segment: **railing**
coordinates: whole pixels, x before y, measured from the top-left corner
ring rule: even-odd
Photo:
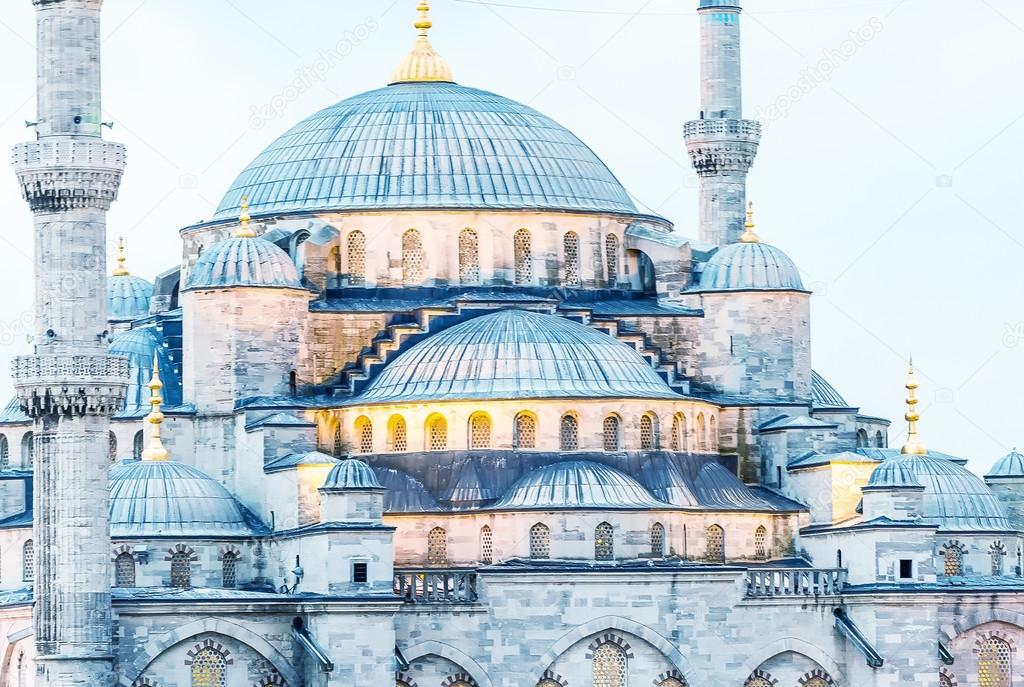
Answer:
[[[846,569],[780,568],[748,569],[746,576],[746,597],[753,598],[785,597],[800,596],[835,596],[841,594],[846,584],[847,574]]]
[[[409,602],[438,604],[447,603],[472,603],[477,601],[477,576],[476,571],[433,569],[405,570],[395,572],[393,580],[394,593]]]

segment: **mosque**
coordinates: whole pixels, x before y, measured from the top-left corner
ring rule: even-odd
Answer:
[[[166,687],[896,687],[1011,687],[1024,677],[1024,456],[1013,451],[982,478],[967,471],[965,459],[929,449],[918,432],[917,385],[911,368],[906,384],[908,433],[903,447],[889,447],[889,420],[864,414],[811,368],[809,293],[785,252],[761,240],[745,190],[762,131],[741,112],[739,0],[699,0],[702,111],[683,126],[684,143],[701,182],[697,237],[689,238],[665,218],[638,210],[610,169],[568,129],[530,107],[459,82],[431,43],[429,5],[420,1],[414,46],[382,88],[341,100],[292,127],[241,171],[209,221],[183,228],[181,261],[151,281],[131,273],[122,243],[112,270],[106,267],[106,212],[115,200],[125,162],[123,146],[102,139],[99,77],[101,0],[33,0],[39,22],[38,138],[13,150],[18,181],[35,218],[37,321],[32,353],[14,361],[15,396],[0,417],[0,685]]]

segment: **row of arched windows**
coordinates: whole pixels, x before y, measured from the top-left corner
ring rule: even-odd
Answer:
[[[193,553],[189,550],[172,550],[169,557],[170,567],[170,582],[172,587],[183,588],[191,588],[191,565]],[[136,586],[136,560],[134,554],[129,551],[123,551],[114,557],[115,587],[131,588]],[[221,586],[226,589],[236,588],[238,583],[238,564],[241,556],[235,551],[227,551],[221,557]]]
[[[714,415],[707,420],[702,412],[697,415],[693,430],[689,432],[685,413],[673,414],[667,447],[663,445],[658,416],[651,411],[642,415],[639,420],[639,440],[637,448],[641,450],[656,450],[666,448],[676,452],[716,450],[717,444],[717,427]],[[466,427],[467,437],[466,444],[470,450],[493,448],[493,424],[491,416],[483,412],[471,414]],[[512,447],[517,450],[537,449],[538,418],[535,414],[524,411],[514,416],[513,425]],[[443,415],[435,413],[427,418],[424,425],[424,448],[429,451],[440,451],[450,449],[448,422]],[[623,421],[619,415],[612,414],[605,417],[602,423],[602,446],[605,451],[615,452],[627,449],[623,440]],[[385,452],[404,452],[409,449],[408,426],[403,416],[395,415],[388,420]],[[580,448],[580,421],[578,416],[569,412],[559,419],[559,450],[574,451]],[[354,451],[363,454],[373,453],[375,448],[373,424],[369,417],[361,416],[354,421]],[[335,435],[334,455],[342,455],[344,448],[339,427]]]
[[[958,541],[950,541],[943,546],[941,552],[944,560],[943,565],[944,575],[948,577],[959,577],[965,575],[965,563],[964,558],[967,553],[966,547]],[[1007,552],[1005,545],[997,539],[989,546],[989,553],[992,576],[1001,576],[1005,574],[1005,559]]]
[[[35,443],[34,442],[34,433],[30,431],[25,433],[22,437],[21,442],[21,458],[22,466],[26,469],[32,468],[34,464]],[[10,444],[6,435],[0,433],[0,470],[5,470],[10,469],[11,465]]]
[[[402,234],[401,249],[402,278],[405,284],[414,285],[422,283],[425,272],[425,255],[422,234],[416,229],[409,229]],[[466,285],[480,284],[481,278],[479,234],[473,229],[467,228],[461,231],[458,238],[458,270],[460,283]],[[530,285],[534,281],[532,235],[528,229],[522,228],[513,235],[514,283],[518,285]],[[349,285],[362,285],[366,282],[367,246],[365,233],[354,229],[346,236],[347,273]],[[568,231],[563,236],[564,284],[568,286],[580,286],[582,282],[580,238],[576,232]],[[619,238],[613,234],[607,234],[604,244],[604,261],[605,279],[608,286],[616,286],[621,270],[621,251]],[[332,260],[335,272],[341,274],[342,270],[340,249],[333,249]]]
[[[882,431],[876,431],[873,440],[864,428],[857,430],[856,437],[856,446],[859,448],[868,448],[870,447],[885,448],[885,438]]]

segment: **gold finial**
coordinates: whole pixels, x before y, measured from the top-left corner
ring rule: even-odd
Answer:
[[[392,75],[391,84],[417,82],[454,82],[452,71],[446,62],[435,50],[429,40],[428,33],[432,26],[432,22],[429,17],[430,6],[428,2],[422,0],[417,7],[419,18],[414,24],[418,34],[413,50],[408,54]]]
[[[753,202],[749,201],[746,214],[747,218],[744,226],[745,230],[743,234],[740,238],[740,242],[747,243],[760,243],[760,238],[754,231],[755,225],[753,219]]]
[[[920,442],[917,429],[917,423],[920,418],[916,408],[919,401],[916,397],[916,391],[918,387],[914,374],[912,357],[909,363],[908,379],[906,385],[908,393],[906,401],[908,407],[905,417],[908,423],[908,432],[906,441],[901,450],[902,455],[927,455],[927,448]]]
[[[247,195],[243,195],[241,201],[241,206],[239,220],[239,227],[235,233],[236,238],[255,238],[256,234],[250,225],[249,199]]]
[[[112,272],[112,276],[127,276],[130,274],[125,265],[126,261],[124,246],[124,237],[119,235],[118,240],[116,262],[117,264]]]
[[[168,461],[169,453],[162,443],[161,436],[161,425],[164,419],[161,407],[163,400],[161,393],[163,386],[159,376],[158,365],[158,354],[154,352],[152,378],[147,386],[151,391],[150,403],[152,408],[145,421],[151,425],[150,435],[148,445],[142,454],[142,460],[155,461]]]

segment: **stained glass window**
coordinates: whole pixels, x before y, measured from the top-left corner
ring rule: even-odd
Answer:
[[[226,687],[226,660],[221,653],[208,647],[200,650],[193,656],[191,670],[191,687]]]
[[[477,284],[480,280],[479,239],[476,231],[466,228],[459,235],[459,275],[461,284]]]
[[[435,527],[428,533],[428,545],[427,560],[429,565],[439,566],[446,565],[448,561],[447,550],[447,533],[442,527]]]
[[[363,454],[368,454],[373,452],[373,428],[372,423],[369,418],[362,416],[356,420],[356,431],[359,443],[359,452]]]
[[[404,452],[408,450],[407,427],[405,420],[402,416],[393,416],[390,421],[390,439],[389,437],[391,451],[396,452]]]
[[[483,449],[490,448],[491,444],[491,421],[490,417],[482,413],[477,413],[470,417],[469,446],[470,449]]]
[[[621,445],[620,436],[620,422],[617,416],[612,415],[605,418],[603,422],[603,446],[605,451],[613,452],[620,450]]]
[[[657,439],[654,419],[650,414],[646,414],[640,417],[640,437],[641,449],[646,450],[653,450],[657,448]]]
[[[177,551],[171,555],[171,587],[186,588],[191,587],[191,579],[190,556],[187,552],[181,551]]]
[[[485,524],[481,529],[480,534],[480,561],[488,564],[493,562],[493,537],[491,528]]]
[[[595,559],[601,561],[614,560],[614,531],[612,525],[604,521],[595,528]]]
[[[365,282],[366,266],[366,242],[365,235],[360,230],[356,230],[349,233],[347,240],[348,274],[348,280],[350,285],[360,285]]]
[[[29,582],[34,580],[35,567],[34,548],[34,541],[30,539],[23,544],[23,581]]]
[[[535,523],[530,530],[530,558],[535,559],[546,559],[550,557],[550,532],[548,527],[542,523]]]
[[[421,235],[416,229],[410,229],[403,234],[402,241],[402,258],[403,280],[404,284],[418,285],[423,282],[424,274],[424,255]]]
[[[605,240],[607,286],[613,287],[617,284],[619,269],[619,240],[617,236],[613,234],[609,234]]]
[[[958,545],[950,545],[944,552],[944,572],[946,576],[963,576],[963,552]]]
[[[528,230],[524,229],[519,229],[514,236],[515,285],[525,285],[533,282],[533,272],[532,255],[531,236]]]
[[[532,415],[525,413],[520,413],[515,417],[513,444],[515,449],[532,449],[536,447],[536,420]]]
[[[767,557],[766,543],[767,535],[767,531],[764,526],[760,526],[756,529],[754,538],[755,548],[755,557],[759,559],[763,559]]]
[[[655,522],[651,525],[650,530],[651,553],[653,557],[660,558],[664,556],[665,542],[665,530],[663,524]]]
[[[237,574],[238,554],[232,552],[224,553],[222,560],[222,587],[229,589],[234,589],[237,585]]]
[[[580,267],[580,244],[578,236],[575,232],[569,231],[564,236],[565,284],[571,286],[577,286],[581,284]]]
[[[115,583],[117,587],[134,587],[136,583],[136,572],[135,561],[132,553],[126,552],[121,552],[115,559]]]
[[[565,451],[573,451],[578,449],[578,421],[575,416],[567,414],[561,417],[560,432],[560,450]]]
[[[428,419],[427,426],[427,444],[428,450],[435,451],[447,450],[447,428],[446,421],[443,417],[438,415]]]
[[[724,530],[718,524],[713,524],[708,527],[706,531],[706,548],[705,557],[708,562],[724,562],[725,558],[724,551]]]
[[[978,687],[1010,687],[1011,682],[1011,652],[1009,644],[1003,639],[993,636],[985,640],[981,645],[978,660]]]
[[[625,652],[617,645],[610,642],[602,643],[593,653],[592,664],[592,681],[593,687],[627,687],[627,658]]]

